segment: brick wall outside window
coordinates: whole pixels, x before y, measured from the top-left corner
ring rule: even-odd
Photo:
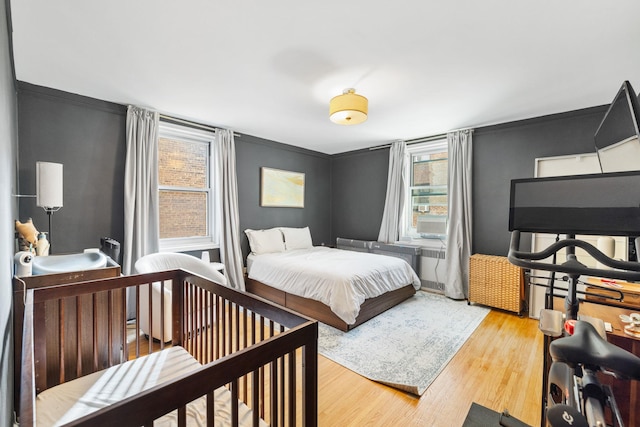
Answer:
[[[412,186],[418,186],[424,185],[443,186],[448,185],[448,163],[446,160],[448,156],[447,152],[431,153],[428,157],[428,161],[414,161],[413,167]],[[424,213],[418,212],[417,208],[413,206],[412,219],[412,226],[416,228],[419,215],[435,215],[448,216],[447,195],[430,195],[428,196],[419,196],[420,203],[431,203],[435,205],[429,206],[429,211]],[[434,161],[439,159],[443,159],[443,161]]]
[[[209,149],[207,144],[178,140],[170,138],[160,138],[158,150],[159,172],[159,186],[178,187],[182,189],[205,190],[203,191],[177,191],[173,189],[160,189],[160,238],[173,238],[203,236],[208,235],[207,224],[207,195],[206,190],[208,185],[207,168]]]

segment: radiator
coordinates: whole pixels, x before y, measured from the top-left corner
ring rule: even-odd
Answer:
[[[445,253],[444,249],[431,249],[423,248],[421,252],[421,276],[420,274],[422,288],[439,292],[444,292],[444,285],[446,278],[446,272]]]
[[[384,255],[402,259],[407,262],[418,275],[420,275],[420,247],[403,244],[390,244],[373,241],[367,241],[342,238],[337,238],[336,243],[336,247],[340,249]]]
[[[370,247],[370,252],[376,254],[390,256],[402,259],[408,263],[419,277],[421,268],[420,261],[421,248],[416,246],[399,244],[389,244],[378,242],[371,242]]]
[[[522,269],[510,263],[506,257],[477,254],[470,256],[469,273],[469,301],[518,313],[522,311],[522,303],[524,299],[524,273]]]
[[[403,259],[408,262],[421,279],[421,287],[428,290],[444,293],[444,286],[446,279],[446,273],[445,252],[444,248],[422,248],[415,246],[401,243],[395,244],[387,244],[373,241],[369,241],[341,238],[337,238],[336,245],[338,249],[342,249],[363,252],[368,252],[397,257]]]

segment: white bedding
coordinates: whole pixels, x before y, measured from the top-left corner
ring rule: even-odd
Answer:
[[[201,364],[182,347],[173,347],[67,382],[46,390],[36,397],[36,426],[59,426],[112,404],[162,383],[190,372],[201,367]],[[231,426],[231,414],[230,410],[231,394],[226,388],[222,387],[214,391],[215,426]],[[206,398],[202,397],[187,405],[187,426],[206,426]],[[177,426],[177,412],[174,411],[153,422],[155,426]],[[252,426],[251,410],[242,403],[239,408],[240,426]],[[261,419],[260,426],[267,426]]]
[[[291,294],[320,301],[329,306],[334,313],[348,324],[354,324],[365,299],[375,297],[387,292],[412,284],[416,289],[420,289],[420,280],[409,264],[404,260],[388,256],[322,247],[314,247],[310,249],[302,249],[256,255],[250,254],[247,261],[247,269],[248,277]]]

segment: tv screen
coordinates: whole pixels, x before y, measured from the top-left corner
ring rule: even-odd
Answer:
[[[604,173],[621,171],[640,170],[640,131],[639,127],[640,117],[640,109],[638,99],[630,83],[625,80],[607,111],[594,136],[596,150],[601,169]]]
[[[541,233],[634,236],[640,235],[640,171],[610,173],[542,178],[518,179],[511,181],[509,224],[509,231],[516,230]]]

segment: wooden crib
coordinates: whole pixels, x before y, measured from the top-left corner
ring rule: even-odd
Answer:
[[[30,289],[26,286],[20,290],[20,279],[14,280],[14,295],[23,297],[24,306],[17,297],[15,314],[22,313],[22,334],[16,338],[17,354],[21,363],[16,393],[20,426],[49,425],[52,416],[63,425],[119,426],[184,425],[265,426],[317,426],[317,322],[255,296],[228,288],[181,270],[172,270],[158,273],[118,277]],[[154,340],[141,335],[136,320],[127,320],[126,300],[152,290],[152,286],[170,287],[172,298],[172,341]],[[53,408],[65,407],[59,420]],[[72,402],[59,402],[68,395],[75,396]],[[155,315],[164,316],[164,310],[156,310]],[[153,308],[149,310],[149,320],[154,315]]]

